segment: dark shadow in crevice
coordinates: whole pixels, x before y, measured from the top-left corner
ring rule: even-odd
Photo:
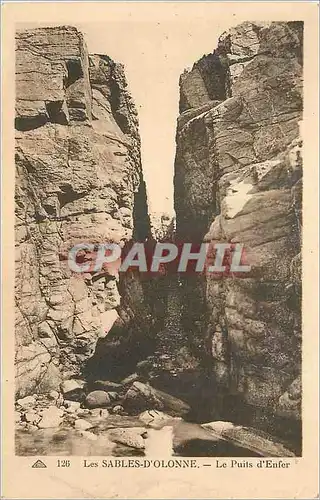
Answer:
[[[39,115],[31,117],[16,117],[15,120],[15,129],[21,131],[27,131],[35,129],[40,127],[46,124],[48,120],[47,116],[43,114],[39,114]]]
[[[237,446],[223,440],[213,441],[209,439],[189,439],[185,442],[175,448],[175,455],[181,456],[226,457],[256,457],[260,455],[248,449]]]
[[[124,326],[115,324],[105,338],[99,339],[94,354],[88,361],[83,372],[83,375],[89,383],[95,380],[111,380],[119,383],[125,377],[135,372],[137,363],[143,359],[145,359],[155,350],[155,340],[151,332],[136,332],[135,325]]]
[[[60,208],[67,204],[84,197],[87,193],[78,193],[74,191],[72,186],[69,184],[64,184],[59,186],[59,187],[61,191],[57,195],[60,204]]]
[[[61,100],[57,101],[45,102],[47,112],[51,123],[55,123],[63,125],[67,125],[68,124],[68,120],[66,115],[62,108],[64,100]]]
[[[297,57],[298,61],[301,66],[303,65],[303,53],[304,31],[304,22],[302,21],[290,21],[289,23],[288,21],[288,26],[295,32],[298,37],[300,42],[298,46],[296,43],[293,43],[293,47],[292,50],[295,54]]]
[[[66,78],[64,83],[66,88],[73,84],[76,81],[82,78],[83,78],[83,70],[81,65],[81,61],[76,59],[71,59],[67,61],[66,60],[66,65],[68,74]]]
[[[133,241],[139,241],[144,242],[147,238],[151,238],[150,217],[149,219],[147,201],[146,184],[143,180],[143,176],[141,172],[140,177],[140,182],[138,190],[134,195],[133,220],[134,225],[133,236]]]

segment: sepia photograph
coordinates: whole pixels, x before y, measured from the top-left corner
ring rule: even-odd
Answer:
[[[298,479],[300,465],[311,459],[312,438],[309,434],[316,417],[315,379],[317,339],[312,345],[312,331],[317,332],[312,296],[309,266],[317,253],[317,229],[312,248],[310,225],[317,221],[317,213],[309,206],[318,200],[317,161],[310,158],[312,125],[317,119],[315,88],[310,77],[311,10],[289,13],[290,3],[281,12],[245,2],[231,10],[214,2],[203,3],[185,2],[137,4],[134,12],[128,2],[94,4],[77,2],[68,4],[38,5],[46,15],[16,15],[12,26],[12,45],[6,44],[7,78],[11,75],[12,109],[12,182],[5,182],[4,208],[11,213],[5,197],[12,196],[12,218],[7,220],[8,245],[5,250],[9,264],[2,287],[12,284],[12,306],[3,310],[13,346],[4,355],[13,368],[6,379],[12,436],[11,471],[14,463],[45,498],[109,498],[242,498],[240,491],[232,490],[233,477],[242,482],[244,498],[286,498],[291,477]],[[243,488],[251,468],[257,476],[245,495]],[[59,494],[51,487],[44,493],[45,478],[59,483]],[[100,470],[108,474],[108,486],[94,475]],[[262,480],[273,493],[256,489]],[[219,489],[220,470],[229,469]],[[142,489],[142,474],[149,485]],[[303,486],[294,496],[302,498]],[[13,486],[21,496],[22,486]]]
[[[153,103],[169,115],[176,113],[175,156],[168,159],[174,137],[162,132],[158,147],[150,153],[146,135],[146,167],[142,162],[138,113],[125,64],[112,59],[113,42],[108,53],[89,53],[85,35],[75,26],[16,28],[16,185],[15,190],[16,298],[16,451],[23,455],[69,454],[127,456],[254,456],[289,457],[301,454],[301,247],[302,141],[300,133],[303,109],[303,22],[256,21],[235,25],[202,48],[215,47],[187,68],[178,67],[179,54],[166,53],[173,71],[181,69],[175,94],[179,99],[174,109],[165,110],[172,103]],[[88,26],[90,41],[105,40],[97,27]],[[160,192],[155,180],[164,171],[165,181]],[[157,65],[157,53],[144,56]],[[160,170],[153,179],[150,164]],[[152,118],[151,109],[144,111],[144,119]],[[148,92],[148,75],[141,95]]]

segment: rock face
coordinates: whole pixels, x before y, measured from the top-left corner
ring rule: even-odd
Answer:
[[[177,218],[177,237],[180,241],[236,243],[243,243],[247,262],[252,270],[243,277],[227,276],[185,277],[183,287],[184,303],[199,304],[184,310],[184,322],[190,334],[203,339],[217,385],[223,394],[236,396],[249,406],[294,419],[300,419],[301,385],[299,381],[301,358],[301,270],[300,247],[301,226],[302,162],[299,123],[302,118],[302,54],[303,22],[252,23],[246,22],[222,35],[215,52],[199,60],[190,71],[183,74],[180,81],[180,115],[177,123],[175,174],[175,206]]]
[[[81,277],[70,270],[67,260],[69,250],[78,243],[114,242],[124,244],[134,238],[143,240],[149,231],[145,187],[142,175],[137,114],[132,100],[128,92],[123,67],[106,56],[88,55],[82,35],[73,27],[65,26],[18,31],[16,38],[16,250],[16,388],[18,396],[56,389],[63,378],[77,374],[86,360],[92,355],[98,338],[107,334],[117,317],[120,300],[118,285],[119,278],[116,270],[90,271]],[[91,254],[87,253],[82,257],[90,263]]]

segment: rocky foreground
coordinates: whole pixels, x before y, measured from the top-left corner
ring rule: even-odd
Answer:
[[[294,456],[294,453],[270,436],[257,430],[235,425],[230,422],[213,422],[200,425],[185,421],[183,417],[187,417],[190,407],[183,401],[137,380],[137,373],[118,383],[107,381],[96,381],[94,390],[89,391],[84,381],[73,379],[62,383],[61,392],[52,390],[47,394],[27,396],[16,402],[16,420],[17,430],[16,445],[18,454],[29,455],[62,455],[66,454],[118,456],[140,455],[147,456],[286,456]]]

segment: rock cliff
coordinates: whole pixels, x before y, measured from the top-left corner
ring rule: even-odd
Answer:
[[[71,272],[67,263],[68,252],[77,243],[115,242],[124,245],[133,238],[143,241],[150,231],[147,211],[145,186],[142,174],[137,114],[128,90],[123,67],[106,56],[95,55],[89,56],[82,35],[73,26],[20,30],[16,36],[16,189],[16,286],[15,291],[16,313],[16,393],[21,397],[34,392],[44,392],[59,386],[61,379],[79,373],[84,363],[92,354],[98,339],[107,333],[118,316],[121,284],[117,273],[93,272],[80,277]],[[90,261],[90,253],[83,258]]]
[[[244,245],[247,263],[251,264],[251,272],[241,278],[230,275],[219,279],[215,276],[184,278],[184,304],[189,303],[184,312],[184,323],[194,341],[203,340],[210,367],[219,391],[226,396],[233,396],[252,409],[254,414],[300,420],[301,381],[300,376],[301,354],[301,267],[300,250],[301,228],[302,162],[299,124],[302,118],[302,62],[303,22],[250,23],[245,22],[221,36],[216,50],[195,63],[192,69],[183,73],[180,79],[180,115],[177,122],[175,173],[175,201],[177,238],[181,241],[240,243]]]

